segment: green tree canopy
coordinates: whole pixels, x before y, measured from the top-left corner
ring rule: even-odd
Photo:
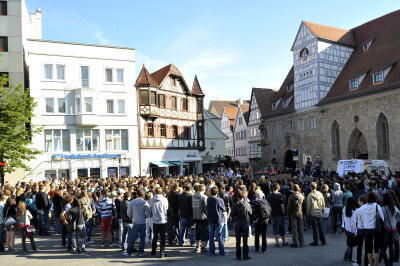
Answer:
[[[28,89],[24,89],[22,85],[14,86],[8,83],[8,77],[2,75],[0,78],[0,162],[6,163],[6,165],[0,165],[0,183],[4,184],[4,174],[12,172],[15,168],[22,168],[26,170],[30,169],[27,163],[37,155],[39,151],[31,147],[32,139],[32,135],[38,132],[40,129],[35,129],[30,126],[31,119],[34,115],[35,104],[34,99],[30,97]]]

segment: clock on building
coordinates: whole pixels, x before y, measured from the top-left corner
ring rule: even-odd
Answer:
[[[309,55],[309,50],[307,48],[303,48],[300,52],[300,58],[304,61],[306,61]]]

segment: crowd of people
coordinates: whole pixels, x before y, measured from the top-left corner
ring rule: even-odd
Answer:
[[[312,246],[327,245],[326,234],[346,234],[346,247],[343,260],[360,265],[377,265],[382,259],[387,266],[399,261],[400,191],[400,181],[394,176],[377,175],[372,173],[350,174],[343,177],[323,172],[309,176],[295,173],[289,178],[276,180],[273,176],[255,176],[226,171],[226,173],[170,177],[142,177],[68,180],[57,179],[41,182],[22,182],[14,186],[6,185],[0,188],[0,252],[15,252],[15,237],[21,236],[23,252],[28,252],[26,242],[28,238],[33,252],[38,251],[34,235],[47,236],[51,232],[60,235],[60,242],[65,249],[76,254],[85,253],[87,245],[94,245],[93,237],[99,228],[101,248],[120,248],[123,256],[131,256],[135,253],[140,257],[145,256],[146,243],[151,243],[150,255],[157,255],[161,258],[167,256],[165,247],[190,245],[196,253],[227,256],[224,245],[232,231],[236,241],[236,259],[250,260],[249,237],[254,235],[254,251],[263,254],[267,252],[267,226],[271,225],[276,247],[302,248],[306,244],[304,240],[304,230],[312,229]],[[291,235],[292,243],[288,243],[288,231]],[[352,256],[355,248],[356,257]]]

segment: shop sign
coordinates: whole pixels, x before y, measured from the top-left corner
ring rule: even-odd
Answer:
[[[104,158],[117,159],[121,158],[121,154],[55,154],[51,156],[52,161],[53,160],[63,160],[82,159],[100,159]]]

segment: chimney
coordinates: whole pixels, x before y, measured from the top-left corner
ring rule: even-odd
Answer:
[[[31,34],[30,38],[37,39],[42,39],[42,12],[40,8],[37,8],[35,12],[30,14],[31,30]]]

